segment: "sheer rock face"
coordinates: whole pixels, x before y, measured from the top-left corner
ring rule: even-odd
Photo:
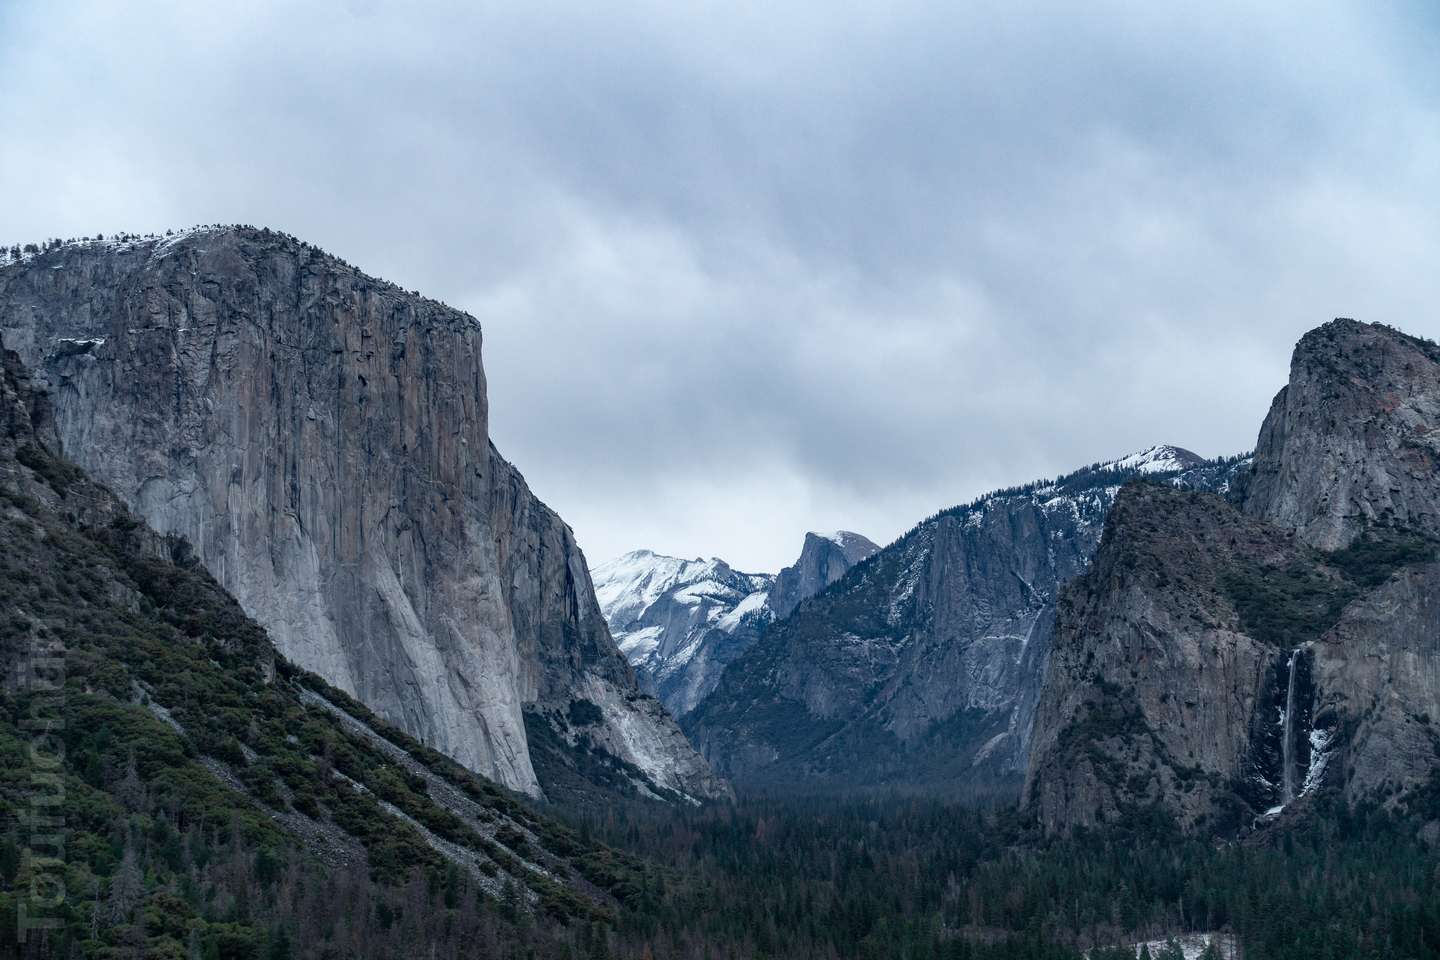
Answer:
[[[0,269],[0,333],[54,397],[56,431],[66,456],[117,492],[158,531],[186,536],[212,573],[268,631],[285,656],[345,690],[425,742],[513,789],[539,794],[521,711],[529,705],[561,709],[581,697],[600,703],[606,717],[589,735],[671,791],[706,797],[724,790],[656,702],[640,695],[600,616],[583,558],[568,527],[537,499],[489,443],[480,327],[469,316],[375,279],[284,235],[240,228],[195,231],[161,241],[70,244]]]
[[[1292,531],[1302,541],[1323,551],[1352,550],[1379,534],[1394,537],[1404,530],[1432,539],[1440,536],[1440,346],[1382,325],[1337,319],[1304,335],[1293,353],[1289,384],[1279,393],[1262,427],[1244,507],[1248,513]],[[1440,612],[1440,565],[1412,562],[1348,605],[1335,627],[1313,646],[1316,716],[1333,719],[1335,750],[1342,766],[1331,773],[1350,801],[1378,791],[1402,790],[1423,780],[1440,762]]]
[[[1129,820],[1153,805],[1168,810],[1184,829],[1228,835],[1330,788],[1352,800],[1421,785],[1440,759],[1440,732],[1427,721],[1440,707],[1440,565],[1421,556],[1387,571],[1377,586],[1366,585],[1365,572],[1304,544],[1283,528],[1250,518],[1219,498],[1139,484],[1121,492],[1093,566],[1063,593],[1047,677],[1036,714],[1032,756],[1022,800],[1050,833]]]
[[[1153,487],[1127,488],[1111,515],[1096,563],[1064,594],[1022,801],[1051,832],[1124,819],[1155,803],[1186,828],[1226,834],[1281,815],[1327,789],[1354,801],[1370,796],[1403,807],[1440,762],[1440,593],[1434,505],[1440,490],[1429,437],[1438,424],[1436,347],[1387,329],[1338,320],[1307,335],[1296,348],[1291,380],[1268,415],[1240,506]]]
[[[1384,521],[1440,535],[1440,485],[1436,481],[1440,447],[1440,347],[1381,326],[1338,319],[1306,334],[1294,351],[1288,385],[1278,393],[1261,430],[1245,507],[1247,513],[1295,530],[1303,541],[1321,549],[1332,550],[1348,546],[1369,524]]]
[[[682,721],[706,756],[738,784],[775,790],[842,791],[878,786],[916,787],[956,794],[1008,793],[1018,789],[1028,755],[1032,718],[1046,667],[1058,588],[1086,567],[1120,483],[1140,472],[1174,482],[1224,486],[1235,465],[1206,464],[1186,452],[1164,446],[1136,457],[1088,468],[1060,480],[998,493],[932,518],[865,561],[772,627],[725,673],[715,692]]]
[[[780,571],[769,594],[769,604],[777,619],[785,618],[804,600],[814,596],[838,580],[852,567],[877,552],[880,548],[867,538],[849,531],[840,531],[827,536],[814,533],[806,533],[801,553],[795,564]]]
[[[1424,782],[1440,765],[1440,626],[1440,563],[1427,563],[1400,571],[1377,589],[1349,605],[1334,628],[1312,647],[1316,726],[1326,729],[1327,747],[1334,755],[1333,782],[1351,802],[1394,788],[1402,798],[1406,790]]]
[[[6,348],[0,335],[0,443],[7,449],[7,461],[15,458],[15,452],[27,443],[53,447],[57,441],[53,433],[53,420],[47,396],[33,389],[32,377],[22,363],[18,354]]]

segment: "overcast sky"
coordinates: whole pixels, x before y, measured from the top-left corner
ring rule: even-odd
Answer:
[[[238,4],[0,0],[0,241],[226,222],[264,224],[297,234],[372,272],[470,311],[483,323],[494,441],[574,528],[592,563],[638,546],[773,571],[796,555],[805,529],[852,528],[884,543],[930,512],[991,489],[1168,441],[1210,456],[1248,450],[1301,332],[1339,314],[1440,337],[1440,23],[1437,4],[1095,3],[454,3],[365,0]]]

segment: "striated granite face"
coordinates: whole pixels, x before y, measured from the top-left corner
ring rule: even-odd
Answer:
[[[1244,503],[1247,512],[1294,531],[1303,542],[1352,560],[1359,571],[1378,578],[1394,559],[1372,548],[1375,542],[1391,542],[1412,532],[1424,538],[1440,537],[1440,346],[1382,325],[1337,319],[1306,334],[1294,350],[1289,384],[1279,394],[1261,430],[1253,477]],[[1316,716],[1332,719],[1345,737],[1336,781],[1351,801],[1386,786],[1401,789],[1425,779],[1440,759],[1440,657],[1439,565],[1411,562],[1347,607],[1335,627],[1313,646]],[[1418,556],[1434,556],[1429,543]]]
[[[1306,543],[1329,551],[1349,545],[1370,523],[1392,523],[1440,535],[1440,489],[1436,482],[1440,447],[1440,346],[1385,327],[1340,318],[1305,334],[1293,353],[1289,384],[1276,396],[1259,436],[1245,508],[1249,514],[1295,530]]]
[[[1432,399],[1440,375],[1436,347],[1386,328],[1338,320],[1306,335],[1297,348],[1290,381],[1267,417],[1241,506],[1153,487],[1127,488],[1111,517],[1095,565],[1064,594],[1022,802],[1053,832],[1124,819],[1155,803],[1187,829],[1226,833],[1281,816],[1327,790],[1352,801],[1373,797],[1403,809],[1440,763],[1440,615],[1434,522],[1440,476],[1426,466],[1429,434],[1440,424]]]
[[[604,717],[582,735],[669,792],[705,798],[725,791],[656,701],[640,694],[605,625],[573,534],[490,445],[480,329],[471,317],[373,278],[291,237],[248,228],[215,228],[160,240],[69,244],[0,268],[0,334],[54,397],[56,431],[66,456],[113,489],[158,531],[186,536],[208,568],[292,661],[321,675],[421,740],[515,790],[541,793],[525,726],[525,710],[561,712],[579,698],[597,704]]]
[[[816,595],[838,580],[852,567],[879,551],[879,547],[867,538],[849,531],[838,531],[829,535],[807,533],[797,563],[783,569],[776,577],[769,596],[769,605],[777,619],[784,619],[804,600]]]
[[[923,787],[961,794],[1015,791],[1025,768],[1033,713],[1046,663],[1058,587],[1086,567],[1120,483],[1143,473],[1176,483],[1223,488],[1237,462],[1208,463],[1179,448],[1159,447],[1123,460],[1094,466],[1058,480],[1002,491],[929,519],[846,574],[836,584],[766,631],[754,647],[727,670],[715,692],[682,721],[703,753],[737,784],[783,790],[850,790],[878,786]]]

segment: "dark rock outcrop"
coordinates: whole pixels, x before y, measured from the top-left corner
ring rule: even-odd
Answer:
[[[599,613],[584,560],[568,527],[536,498],[489,442],[480,328],[469,316],[374,278],[285,235],[247,228],[215,228],[139,242],[67,244],[0,269],[0,332],[54,396],[56,432],[65,454],[114,490],[158,531],[186,537],[215,577],[270,634],[280,650],[429,745],[514,789],[541,792],[527,737],[525,711],[551,722],[580,700],[597,707],[603,719],[581,731],[556,720],[558,741],[602,748],[645,786],[701,798],[725,791],[657,702],[640,694]]]
[[[1023,801],[1050,831],[1120,821],[1148,809],[1162,809],[1186,829],[1225,833],[1303,806],[1322,790],[1404,807],[1440,762],[1440,611],[1434,598],[1440,582],[1435,523],[1440,477],[1433,469],[1430,435],[1439,424],[1440,349],[1387,328],[1337,320],[1307,335],[1296,349],[1291,381],[1267,416],[1241,505],[1144,485],[1126,489],[1111,516],[1095,565],[1064,594],[1041,703]]]
[[[24,446],[36,444],[51,446],[58,442],[53,431],[53,415],[46,395],[33,389],[32,376],[22,363],[18,354],[5,348],[0,338],[0,441],[12,454]]]
[[[1314,592],[1317,619],[1347,586],[1343,577],[1279,529],[1247,517],[1215,496],[1138,483],[1123,489],[1107,522],[1104,540],[1090,569],[1063,592],[1049,670],[1036,717],[1031,773],[1024,798],[1048,829],[1122,821],[1156,802],[1169,805],[1185,827],[1225,815],[1238,824],[1282,802],[1282,725],[1291,643],[1261,635],[1239,614],[1235,590],[1283,581]],[[1245,584],[1231,582],[1244,571]]]

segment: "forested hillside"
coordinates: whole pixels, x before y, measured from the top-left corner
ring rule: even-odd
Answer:
[[[194,560],[186,541],[158,536],[50,448],[48,397],[32,388],[13,354],[6,354],[0,393],[0,661],[0,814],[0,951],[30,956],[169,957],[401,956],[416,941],[453,945],[495,941],[508,922],[498,911],[578,925],[608,919],[638,883],[639,863],[585,841],[502,790],[382,722],[362,706],[281,658],[262,631]]]

